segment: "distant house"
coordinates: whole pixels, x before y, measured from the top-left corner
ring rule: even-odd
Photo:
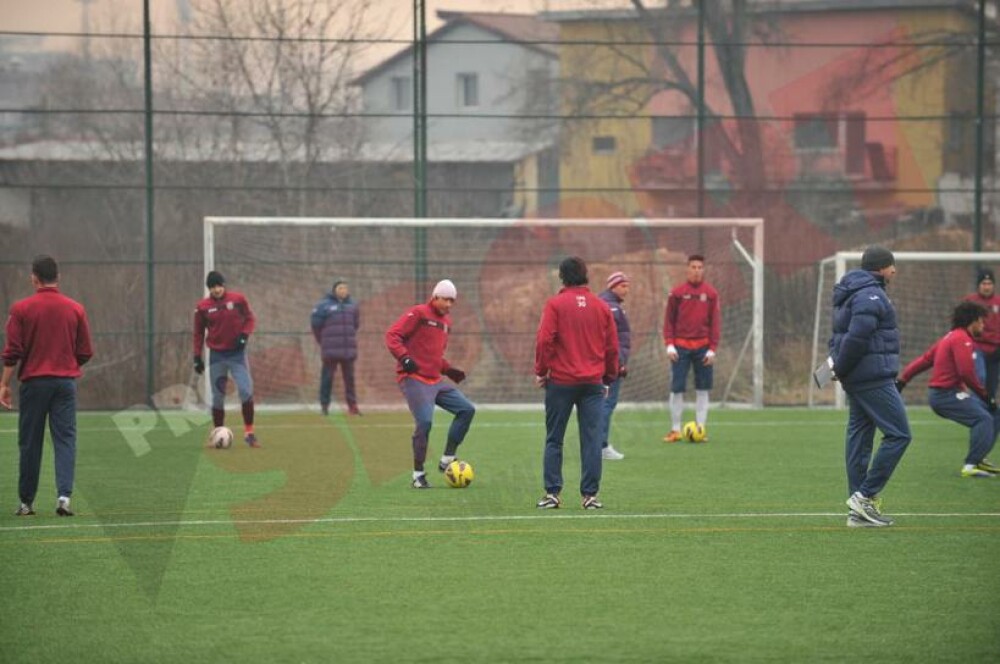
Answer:
[[[438,11],[438,16],[447,22],[427,37],[427,73],[428,160],[436,164],[462,154],[465,159],[511,163],[511,179],[517,192],[512,205],[522,210],[535,210],[554,201],[558,184],[557,161],[547,149],[553,144],[557,124],[552,117],[557,110],[558,48],[558,27],[531,15]],[[369,143],[395,146],[401,154],[412,154],[413,118],[413,48],[409,46],[361,75],[353,81],[361,87],[364,112],[369,115],[366,134]]]
[[[939,191],[942,181],[970,176],[974,162],[975,48],[970,46],[938,61],[943,49],[914,47],[909,41],[964,33],[975,39],[976,2],[969,0],[785,0],[750,4],[750,20],[760,28],[741,49],[766,171],[751,186],[794,209],[804,233],[824,229],[828,246],[835,240],[830,224],[850,217],[879,225],[917,211],[938,216],[947,205]],[[736,116],[710,43],[706,60],[706,101],[721,118],[707,122],[703,136],[698,137],[695,106],[674,88],[656,84],[657,72],[668,72],[637,12],[629,9],[549,12],[542,17],[560,26],[562,89],[634,79],[639,93],[652,92],[640,109],[609,95],[591,123],[573,123],[577,131],[565,131],[559,180],[565,192],[594,191],[620,210],[655,215],[692,215],[695,210],[699,139],[703,146],[703,165],[714,200],[732,201],[731,193],[745,186],[724,142],[741,139]],[[679,63],[696,80],[697,13],[694,6],[650,9],[652,17],[672,16],[665,28]],[[993,117],[994,82],[987,80],[987,118]],[[801,242],[789,246],[789,260],[804,259]],[[987,145],[987,169],[994,163],[993,145]],[[610,39],[618,43],[614,48],[592,45]],[[817,244],[817,256],[833,248]],[[837,207],[822,220],[820,209]],[[922,60],[919,73],[905,73]],[[987,126],[988,143],[996,130]]]

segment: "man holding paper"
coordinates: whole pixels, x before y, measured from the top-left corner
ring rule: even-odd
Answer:
[[[846,466],[850,496],[846,503],[850,509],[847,523],[849,527],[881,527],[893,525],[893,520],[881,514],[879,496],[912,439],[904,403],[894,383],[899,370],[899,334],[894,306],[886,294],[886,287],[896,275],[893,254],[885,248],[870,245],[863,253],[861,269],[848,271],[833,290],[833,333],[829,345],[833,373],[847,394],[850,411],[846,435]],[[883,440],[873,458],[874,439],[876,427],[883,432]]]

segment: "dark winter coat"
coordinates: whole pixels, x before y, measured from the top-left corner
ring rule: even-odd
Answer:
[[[359,307],[349,296],[343,300],[339,299],[332,293],[328,293],[314,308],[311,315],[311,326],[314,337],[321,348],[322,359],[354,360],[357,356],[357,333],[360,323],[360,314]]]
[[[630,353],[630,341],[631,335],[629,322],[626,314],[622,307],[623,300],[610,290],[604,290],[597,296],[607,304],[611,311],[617,330],[619,345],[619,360],[620,366],[627,367]]]
[[[884,280],[880,275],[862,270],[852,270],[846,274],[834,288],[833,299],[833,334],[829,343],[830,356],[834,363],[833,370],[846,391],[859,391],[893,381],[899,372],[900,339],[894,306],[886,294]]]

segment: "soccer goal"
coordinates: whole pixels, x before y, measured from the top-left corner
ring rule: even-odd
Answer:
[[[950,314],[954,306],[966,295],[976,290],[975,275],[978,268],[1000,265],[1000,253],[968,252],[894,252],[898,273],[886,290],[895,307],[901,336],[901,366],[912,360],[949,329]],[[820,261],[818,265],[817,296],[814,323],[812,361],[807,378],[809,386],[808,405],[832,405],[842,409],[845,404],[845,395],[839,384],[823,390],[816,388],[811,376],[812,370],[827,356],[829,339],[832,332],[832,289],[848,270],[860,268],[862,252],[839,252]],[[916,380],[922,384],[929,376],[925,374]]]
[[[685,279],[686,256],[694,252],[707,256],[706,279],[720,291],[723,323],[713,398],[725,404],[763,405],[763,220],[755,219],[535,219],[283,218],[208,217],[204,221],[204,270],[218,269],[226,276],[227,286],[246,295],[259,321],[250,345],[250,361],[255,383],[255,400],[264,405],[316,405],[321,360],[308,323],[312,308],[337,280],[346,281],[362,312],[356,378],[361,408],[399,407],[402,401],[395,383],[394,363],[383,344],[385,329],[411,305],[427,301],[434,282],[447,277],[457,284],[458,298],[452,313],[454,324],[446,357],[469,374],[462,388],[478,406],[538,405],[541,398],[533,383],[534,343],[543,303],[560,288],[556,266],[568,255],[578,255],[588,263],[591,290],[602,291],[608,274],[622,269],[631,277],[631,291],[625,304],[632,328],[630,371],[621,391],[622,403],[662,405],[668,392],[669,369],[661,337],[666,293]],[[340,376],[334,383],[334,404],[342,401]]]

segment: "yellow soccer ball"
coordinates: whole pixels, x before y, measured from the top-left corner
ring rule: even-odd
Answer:
[[[707,434],[705,427],[693,421],[690,421],[685,424],[682,431],[684,439],[688,442],[695,443],[705,442]]]
[[[472,466],[467,461],[456,460],[448,465],[444,473],[445,479],[449,486],[456,488],[465,488],[474,480],[474,472]]]

